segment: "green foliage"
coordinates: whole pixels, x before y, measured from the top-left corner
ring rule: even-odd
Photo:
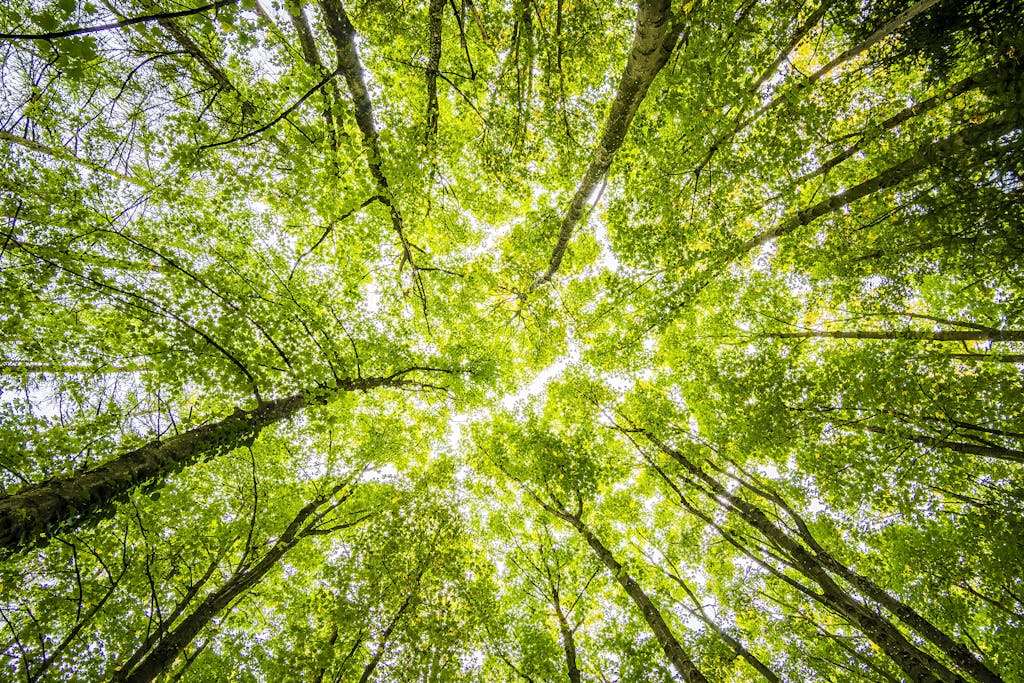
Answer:
[[[163,681],[557,681],[671,681],[681,677],[664,643],[669,637],[710,681],[804,680],[845,682],[923,680],[892,647],[895,635],[942,680],[1024,682],[1024,397],[1022,41],[1017,0],[938,1],[904,24],[892,21],[921,2],[678,2],[670,9],[677,41],[571,235],[552,281],[542,281],[573,198],[595,155],[635,37],[636,8],[604,0],[441,3],[441,60],[432,67],[430,1],[343,4],[356,35],[359,74],[343,64],[346,45],[324,20],[337,2],[152,3],[10,0],[0,11],[0,510],[14,527],[33,514],[17,497],[104,470],[133,452],[290,396],[304,408],[176,462],[125,493],[101,487],[59,499],[63,517],[44,532],[22,533],[0,560],[0,680],[122,680],[201,615],[201,623],[158,667]],[[988,678],[934,633],[945,634],[998,678]],[[860,605],[890,631],[873,630],[850,604]]]

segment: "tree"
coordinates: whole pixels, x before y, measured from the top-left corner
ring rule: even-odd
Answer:
[[[207,2],[13,0],[0,9],[0,638],[4,680],[552,681],[1024,681],[1024,482],[1022,122],[1024,33],[1017,0],[726,1],[704,0],[445,2],[234,0]]]

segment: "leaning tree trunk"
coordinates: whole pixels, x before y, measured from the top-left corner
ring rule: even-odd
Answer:
[[[586,204],[609,169],[615,155],[621,146],[632,121],[646,95],[651,83],[667,62],[678,40],[679,28],[673,21],[669,0],[639,0],[634,40],[598,144],[588,168],[575,193],[561,224],[556,244],[552,252],[547,270],[536,278],[530,289],[534,289],[551,280],[559,268],[574,230],[582,219]]]
[[[14,494],[0,498],[0,549],[18,550],[28,545],[42,534],[58,527],[73,528],[80,526],[111,506],[118,499],[146,482],[162,479],[190,464],[202,455],[217,455],[228,451],[256,437],[265,427],[289,418],[310,403],[323,403],[342,391],[367,390],[384,386],[401,386],[409,382],[393,376],[384,378],[366,378],[342,380],[330,391],[315,395],[302,393],[261,403],[255,410],[245,411],[239,409],[219,422],[201,426],[167,439],[157,439],[83,472],[29,486]]]
[[[313,500],[300,510],[268,552],[254,565],[242,571],[238,571],[220,588],[206,596],[198,608],[171,630],[153,648],[133,669],[123,668],[114,675],[113,680],[119,683],[149,683],[169,668],[204,628],[232,602],[261,581],[289,550],[311,532],[322,515],[314,516],[323,505],[343,487],[338,486],[329,494]],[[342,526],[349,526],[358,523],[360,519]],[[313,521],[307,523],[311,516]]]
[[[1024,341],[1024,330],[1004,330],[992,329],[990,330],[940,330],[936,331],[922,330],[806,330],[768,333],[764,336],[776,339],[794,339],[827,338],[833,339],[934,341],[945,342],[978,341],[1001,342]]]
[[[709,475],[681,452],[670,447],[649,432],[638,430],[660,450],[678,462],[687,473],[702,484],[700,490],[725,510],[736,514],[788,557],[786,564],[814,582],[821,590],[820,600],[846,619],[898,665],[910,681],[917,683],[965,683],[965,679],[911,642],[894,624],[846,591],[834,580],[822,562],[802,544],[772,522],[761,508],[733,494],[715,478]]]

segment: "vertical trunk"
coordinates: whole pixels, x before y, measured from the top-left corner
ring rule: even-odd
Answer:
[[[377,646],[371,659],[364,668],[358,683],[366,683],[370,680],[386,650],[391,635],[404,614],[409,607],[413,599],[419,591],[421,581],[427,567],[425,565],[416,576],[412,587],[405,597],[402,603],[382,633]]]
[[[402,250],[402,265],[407,263],[413,268],[417,292],[425,309],[426,305],[426,295],[412,254],[415,248],[406,235],[403,217],[396,204],[387,178],[383,170],[379,134],[375,120],[372,102],[366,83],[364,72],[356,44],[356,32],[340,0],[319,0],[325,25],[336,49],[338,68],[345,80],[353,106],[357,125],[360,130],[366,150],[368,168],[383,197],[382,203],[388,207],[393,229],[399,239]]]
[[[634,40],[598,144],[588,168],[563,218],[557,241],[552,253],[547,270],[537,278],[531,286],[532,290],[551,280],[559,268],[572,235],[582,218],[586,204],[607,172],[617,151],[621,146],[632,121],[654,79],[667,62],[678,40],[679,28],[673,23],[669,0],[639,0]]]
[[[337,623],[333,623],[330,637],[326,648],[328,652],[332,652],[338,638],[339,633],[338,630]],[[317,670],[312,680],[315,683],[323,683],[323,680],[326,673],[326,666],[320,666]]]
[[[659,611],[642,588],[616,559],[613,554],[589,528],[585,525],[580,517],[548,507],[550,511],[571,524],[583,537],[604,565],[636,605],[664,651],[670,662],[682,679],[688,683],[707,683],[707,679],[685,652]]]
[[[563,649],[565,653],[568,679],[572,683],[580,683],[581,679],[581,674],[577,664],[577,652],[573,632],[562,615],[559,615],[560,619],[560,630]]]
[[[548,579],[551,590],[551,595],[557,618],[559,622],[559,629],[566,660],[567,673],[570,683],[580,683],[581,675],[577,663],[577,653],[573,630],[561,605],[558,589],[549,571]]]
[[[442,52],[442,36],[444,0],[430,0],[428,15],[429,52],[426,73],[427,96],[426,127],[425,140],[429,148],[432,138],[437,135],[439,112],[437,97],[437,80]]]
[[[315,38],[300,0],[286,0],[286,8],[290,22],[298,37],[304,61],[322,78],[327,76],[330,72],[325,65],[316,44]],[[327,133],[334,146],[337,142],[337,138],[333,112],[335,103],[341,101],[340,92],[335,81],[332,80],[330,89],[323,92],[324,105],[323,116]]]

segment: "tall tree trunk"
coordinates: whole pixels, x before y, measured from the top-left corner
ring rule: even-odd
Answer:
[[[1024,462],[1024,451],[1017,450],[1000,446],[951,441],[945,439],[912,434],[895,432],[884,428],[867,425],[858,425],[854,423],[850,426],[860,427],[870,432],[905,439],[911,442],[935,448],[944,448],[960,453],[964,453],[1014,462]]]
[[[786,556],[786,563],[819,586],[822,601],[844,617],[874,643],[907,675],[908,679],[917,683],[966,683],[964,679],[927,653],[917,647],[893,624],[838,585],[823,565],[807,548],[773,523],[760,508],[737,496],[679,451],[670,447],[648,431],[639,431],[661,451],[679,463],[686,472],[702,485],[700,489],[714,502],[726,510],[734,513],[759,532]]]
[[[909,605],[901,601],[879,586],[869,578],[854,571],[838,560],[818,542],[803,517],[776,491],[768,485],[751,481],[750,475],[737,466],[745,477],[736,477],[747,490],[778,506],[793,520],[799,537],[813,553],[815,558],[828,570],[845,580],[859,592],[879,604],[938,648],[961,669],[981,683],[1003,683],[1002,678],[991,670],[971,651],[935,625]]]
[[[147,636],[135,651],[120,667],[121,671],[129,672],[139,664],[144,659],[146,655],[181,616],[220,566],[223,554],[223,550],[210,564],[203,576],[189,587],[168,616],[160,623],[154,631]]]
[[[371,174],[384,198],[381,202],[388,207],[393,228],[401,243],[403,264],[407,262],[416,271],[416,265],[413,256],[414,247],[406,236],[403,216],[394,201],[393,194],[382,166],[382,157],[377,126],[372,103],[355,40],[356,32],[340,0],[320,0],[320,6],[326,28],[336,48],[338,68],[345,80],[354,109],[355,118],[366,148],[367,162]],[[425,295],[417,278],[417,284],[421,297]]]
[[[1024,330],[992,330],[940,330],[936,331],[922,330],[807,330],[788,332],[776,332],[765,334],[766,337],[778,339],[796,339],[819,338],[875,340],[965,341],[998,342],[1024,341]]]
[[[444,0],[430,0],[428,11],[428,22],[429,52],[426,73],[427,99],[425,143],[429,149],[438,129],[439,111],[437,96],[437,81],[442,53],[442,39]]]
[[[368,683],[375,671],[386,650],[391,635],[420,589],[422,578],[428,566],[425,564],[419,571],[414,580],[412,587],[406,594],[402,603],[382,633],[370,661],[366,664],[358,683]]]
[[[714,631],[736,654],[744,659],[770,683],[782,683],[780,678],[752,652],[746,648],[743,644],[715,622],[705,611],[699,600],[682,578],[676,574],[670,572],[666,572],[669,578],[679,585],[693,604],[693,608],[686,608],[688,612],[697,618]]]
[[[315,499],[302,508],[266,554],[255,564],[247,568],[237,570],[225,584],[207,596],[197,608],[170,631],[159,642],[134,669],[118,671],[112,679],[119,683],[149,683],[169,668],[183,651],[209,623],[237,598],[261,581],[277,564],[283,556],[303,538],[313,532],[313,528],[322,516],[316,514],[346,485],[338,485],[328,494]],[[328,512],[338,505],[339,501],[327,508]],[[362,520],[358,520],[344,526],[350,526]],[[335,529],[342,528],[336,524]]]
[[[583,216],[586,204],[606,174],[616,153],[621,146],[631,123],[653,80],[667,62],[678,40],[680,28],[672,19],[669,0],[639,0],[634,40],[598,144],[588,168],[576,191],[562,222],[547,270],[532,283],[531,291],[551,280],[559,268],[572,235]]]
[[[1020,121],[1008,114],[1003,114],[983,123],[972,126],[940,140],[930,142],[915,149],[909,158],[858,184],[797,212],[782,223],[760,233],[744,243],[730,261],[778,237],[786,235],[818,218],[833,212],[871,194],[896,186],[943,159],[971,152],[980,160],[999,156],[1008,152],[1001,146],[984,146],[1018,127]]]
[[[561,507],[556,507],[535,498],[548,511],[567,522],[581,535],[604,565],[638,608],[677,673],[688,683],[707,683],[707,679],[693,661],[686,653],[657,608],[639,584],[625,569],[615,556],[589,528],[583,521],[580,514],[574,514]]]
[[[553,603],[558,621],[563,650],[565,654],[567,674],[570,683],[581,683],[581,674],[577,662],[577,650],[574,636],[574,632],[562,607],[558,589],[549,573],[548,578]]]
[[[266,426],[288,419],[310,403],[323,403],[341,392],[408,385],[410,381],[390,376],[340,380],[334,388],[315,397],[303,393],[264,402],[252,411],[237,410],[218,422],[198,427],[167,439],[158,439],[81,473],[57,478],[27,487],[14,494],[0,498],[0,548],[15,550],[25,547],[41,534],[57,527],[76,528],[108,508],[119,498],[146,482],[162,479],[195,461],[199,456],[221,454],[255,438]]]

